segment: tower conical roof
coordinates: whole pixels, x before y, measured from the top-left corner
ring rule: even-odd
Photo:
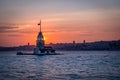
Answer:
[[[38,36],[37,37],[38,40],[43,40],[44,38],[43,34],[41,33],[43,32],[39,32]]]

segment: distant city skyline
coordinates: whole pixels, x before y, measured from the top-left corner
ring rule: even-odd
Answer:
[[[43,34],[45,37],[46,43],[65,43],[74,41],[79,42],[83,42],[84,39],[88,42],[104,40],[102,41],[119,40],[120,40],[120,0],[0,0],[0,46],[15,46],[27,44],[28,42],[32,45],[35,45],[37,36],[39,31],[39,27],[38,24],[41,18],[42,26],[42,30]]]

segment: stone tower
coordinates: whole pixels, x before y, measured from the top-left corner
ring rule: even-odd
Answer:
[[[40,26],[40,30],[37,37],[36,43],[36,47],[40,48],[38,49],[43,49],[44,48],[45,40],[44,42],[44,37],[41,30],[41,19],[40,22],[38,25]]]

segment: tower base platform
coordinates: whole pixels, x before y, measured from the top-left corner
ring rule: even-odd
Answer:
[[[59,53],[47,54],[40,54],[28,53],[21,52],[17,52],[16,56],[17,55],[41,55],[39,56],[48,55],[62,55]]]

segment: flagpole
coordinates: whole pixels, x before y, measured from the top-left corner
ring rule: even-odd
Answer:
[[[37,24],[40,25],[40,29],[39,29],[41,33],[41,19],[40,22]]]
[[[41,19],[40,21],[40,33],[41,31]]]

